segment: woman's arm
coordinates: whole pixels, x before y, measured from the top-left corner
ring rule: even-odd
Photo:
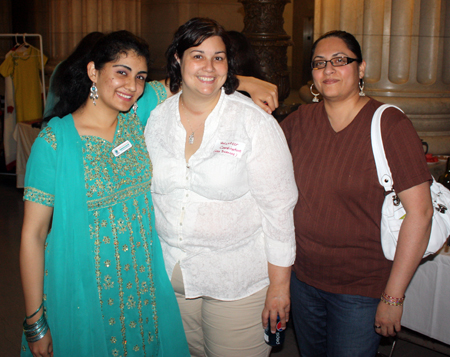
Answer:
[[[238,90],[243,91],[249,93],[253,101],[264,110],[270,115],[279,105],[278,100],[278,91],[277,86],[271,83],[253,77],[241,76],[236,76],[239,80],[239,85]]]
[[[32,315],[42,303],[43,295],[44,259],[44,247],[53,211],[53,208],[29,201],[25,201],[24,212],[24,218],[22,230],[20,252],[20,267],[26,310],[26,316]],[[30,349],[34,356],[53,356],[52,338],[49,330],[41,340],[29,344]],[[32,318],[27,320],[27,324],[33,324],[40,318],[43,312],[43,308]]]
[[[397,298],[402,298],[422,258],[428,244],[431,228],[431,220],[433,213],[430,190],[430,185],[428,181],[401,192],[398,195],[406,212],[406,214],[400,230],[397,248],[390,276],[385,289],[385,293],[390,296]],[[403,306],[392,306],[381,301],[378,306],[374,324],[382,328],[375,330],[383,336],[394,336],[401,328],[401,319],[403,310]]]
[[[266,328],[269,317],[270,319],[270,325],[272,334],[276,332],[277,314],[280,318],[282,327],[284,330],[289,319],[290,305],[290,283],[291,267],[281,267],[268,263],[268,269],[270,284],[266,295],[265,306],[262,313],[262,321],[264,329]]]
[[[278,314],[282,325],[285,328],[290,308],[290,295],[289,291],[291,267],[295,259],[295,236],[293,218],[293,210],[298,198],[298,193],[295,181],[292,159],[283,132],[274,118],[259,112],[256,114],[265,116],[264,120],[253,122],[247,113],[245,121],[248,125],[248,132],[252,139],[251,153],[247,160],[248,181],[251,193],[257,204],[262,217],[262,228],[264,235],[270,284],[268,288],[265,305],[262,314],[262,323],[265,328],[270,317],[271,331],[275,329]]]
[[[238,90],[244,91],[249,93],[253,101],[264,110],[270,114],[278,107],[278,91],[277,86],[273,84],[253,77],[241,76],[237,76],[239,80],[239,85]],[[158,80],[165,88],[167,93],[167,97],[171,97],[174,93],[170,92],[170,82],[165,80]]]

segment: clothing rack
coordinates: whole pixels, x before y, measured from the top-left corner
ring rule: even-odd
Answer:
[[[16,37],[16,40],[20,35],[23,39],[24,43],[26,43],[25,38],[28,37],[38,37],[39,39],[40,48],[41,66],[41,82],[42,84],[43,102],[45,108],[46,102],[45,75],[44,70],[43,49],[43,45],[42,36],[39,34],[16,33],[8,33],[6,34],[0,34],[0,37]]]

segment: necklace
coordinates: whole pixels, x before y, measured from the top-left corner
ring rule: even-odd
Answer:
[[[186,119],[191,130],[191,134],[189,136],[188,141],[190,145],[194,144],[195,137],[194,135],[195,131],[201,127],[204,123],[204,121],[194,130],[191,125],[190,121],[186,112],[186,109],[184,105],[182,97],[180,95],[180,101],[183,108],[184,114],[185,112]]]

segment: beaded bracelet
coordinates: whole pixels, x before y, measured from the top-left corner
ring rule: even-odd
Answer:
[[[405,296],[401,297],[403,298],[398,298],[392,297],[383,292],[381,296],[381,301],[382,301],[387,304],[393,306],[402,306],[404,302],[405,298]]]

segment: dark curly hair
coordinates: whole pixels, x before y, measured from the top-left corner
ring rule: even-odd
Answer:
[[[167,77],[170,81],[170,89],[172,93],[177,93],[181,88],[182,77],[181,74],[181,68],[175,56],[182,60],[184,52],[189,48],[199,46],[207,39],[214,36],[219,36],[224,42],[226,49],[228,68],[227,78],[224,87],[226,94],[231,94],[237,89],[239,82],[236,76],[234,56],[229,37],[225,29],[214,20],[207,18],[193,18],[183,25],[179,27],[175,34],[172,42],[166,52],[167,64]]]
[[[148,44],[146,41],[126,30],[121,30],[101,36],[96,42],[92,49],[85,55],[63,67],[61,73],[58,73],[58,90],[59,100],[52,111],[50,116],[44,119],[44,121],[56,116],[61,118],[75,111],[86,103],[92,83],[87,74],[87,64],[93,60],[96,70],[101,70],[106,63],[118,60],[122,55],[134,52],[137,56],[144,57],[149,68],[150,62],[150,53]]]

